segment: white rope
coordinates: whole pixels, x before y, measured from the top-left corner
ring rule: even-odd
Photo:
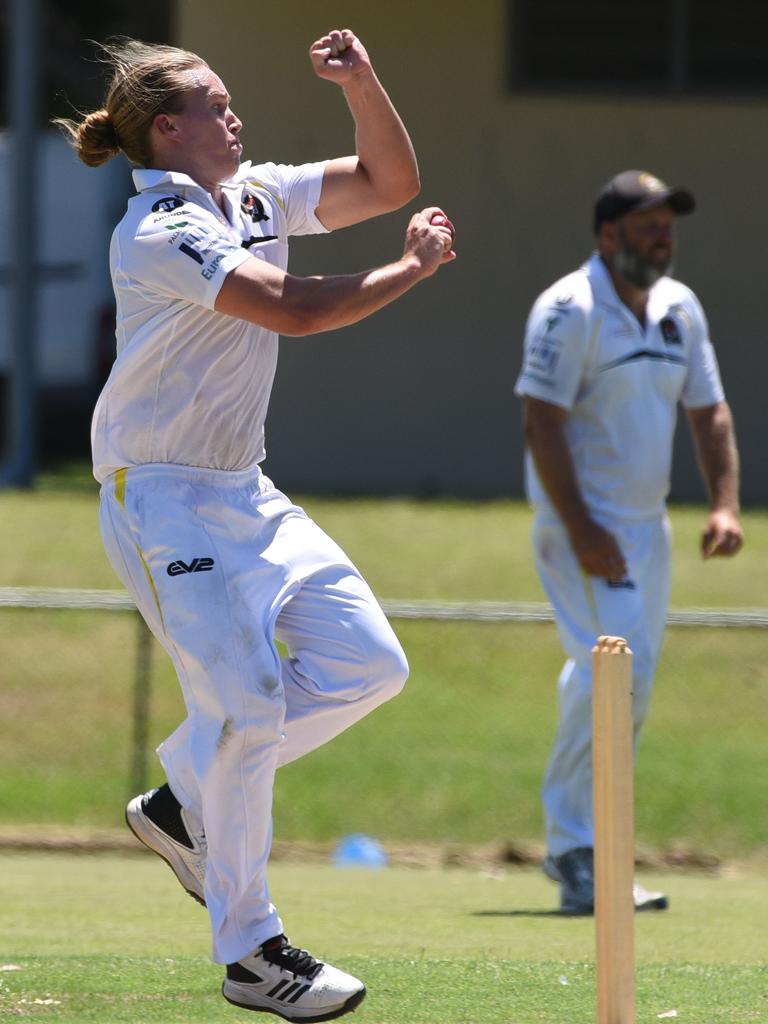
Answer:
[[[424,600],[381,600],[381,606],[389,618],[400,619],[501,622],[506,621],[529,622],[554,622],[551,606],[543,602],[439,602]],[[56,588],[26,588],[0,587],[0,607],[120,611],[135,611],[135,605],[127,592],[119,590]],[[768,608],[690,608],[669,610],[667,623],[672,626],[713,626],[739,628],[768,628]]]

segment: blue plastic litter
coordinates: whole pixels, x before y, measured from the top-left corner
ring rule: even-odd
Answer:
[[[386,866],[388,859],[386,853],[380,843],[374,838],[360,834],[352,834],[343,838],[334,849],[332,856],[333,863],[339,867],[356,867],[379,868]]]

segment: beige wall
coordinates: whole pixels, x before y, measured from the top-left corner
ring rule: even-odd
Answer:
[[[766,102],[741,103],[513,96],[505,91],[505,4],[501,1],[364,4],[331,0],[226,0],[215,7],[197,0],[179,0],[177,26],[178,42],[201,52],[224,77],[245,127],[246,154],[254,160],[304,161],[351,152],[352,123],[338,89],[314,78],[305,53],[311,41],[331,26],[350,24],[367,44],[375,65],[411,132],[421,162],[422,196],[411,206],[442,204],[457,224],[459,260],[396,304],[362,324],[333,335],[284,342],[268,428],[269,470],[283,486],[297,488],[478,494],[520,493],[521,481],[519,406],[512,394],[526,312],[540,289],[575,267],[590,250],[590,207],[600,183],[625,167],[644,167],[695,190],[701,210],[682,224],[678,275],[697,291],[707,311],[742,442],[745,498],[768,505],[763,435],[768,291],[763,286],[767,213],[761,189],[768,160]],[[359,270],[398,255],[407,211],[335,235],[295,241],[292,267],[297,273]],[[673,497],[702,497],[686,436],[679,438]]]

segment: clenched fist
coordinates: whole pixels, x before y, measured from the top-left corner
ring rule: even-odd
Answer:
[[[309,55],[315,73],[321,78],[343,85],[353,80],[356,76],[370,72],[372,68],[367,52],[361,42],[350,29],[333,29],[326,35],[314,42],[310,48]]]

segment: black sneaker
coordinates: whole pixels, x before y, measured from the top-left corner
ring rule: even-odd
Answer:
[[[194,834],[186,814],[166,783],[159,788],[133,798],[127,806],[125,815],[128,826],[142,843],[166,861],[185,890],[204,907],[204,881],[207,847],[204,834]]]
[[[354,1010],[364,999],[366,991],[362,982],[334,967],[318,961],[306,951],[291,946],[283,934],[267,941],[264,945],[242,960],[227,966],[227,973],[222,988],[222,994],[227,1001],[243,1009],[274,1013],[288,1021],[306,1024],[334,1019]]]
[[[547,854],[542,865],[543,872],[552,880],[560,883],[560,905],[561,913],[576,916],[588,916],[594,914],[594,855],[592,847],[583,847],[570,850],[557,857]],[[633,886],[633,903],[636,911],[663,910],[668,908],[668,898],[661,892],[649,892],[636,882]]]

